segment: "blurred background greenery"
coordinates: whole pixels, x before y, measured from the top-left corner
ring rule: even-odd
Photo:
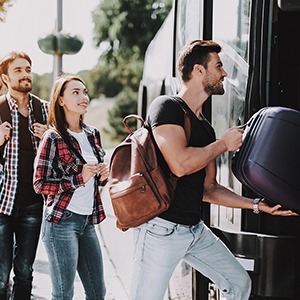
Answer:
[[[99,0],[99,4],[92,14],[94,25],[93,39],[96,47],[106,49],[98,59],[97,65],[92,70],[82,70],[77,74],[85,80],[91,101],[89,111],[86,117],[86,122],[95,126],[101,130],[104,146],[112,147],[122,140],[127,134],[122,122],[123,117],[129,114],[137,112],[137,101],[139,84],[142,78],[143,62],[146,49],[172,7],[172,0]],[[42,75],[34,74],[33,93],[48,101],[52,83],[52,73]],[[0,0],[0,22],[5,21],[5,17],[9,12],[9,8],[16,0]]]

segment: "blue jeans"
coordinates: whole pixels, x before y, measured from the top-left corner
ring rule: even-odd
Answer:
[[[14,281],[11,300],[29,300],[31,296],[32,285],[33,275],[32,277],[33,268],[39,237],[42,219],[43,203],[42,201],[36,204],[23,208],[15,208],[11,216],[0,214],[0,300],[6,299],[7,294],[9,294],[8,287],[10,273],[13,266],[14,276]]]
[[[94,226],[91,222],[89,216],[77,214],[67,210],[63,214],[62,220],[57,224],[43,220],[42,240],[44,242],[49,261],[52,285],[52,300],[72,300],[74,292],[74,280],[77,271],[82,282],[87,300],[103,300],[106,292],[103,270],[103,263],[101,250],[97,235]]]
[[[223,298],[235,300],[248,300],[251,292],[251,282],[250,277],[233,255],[226,247],[211,231],[201,220],[196,226],[186,226],[167,221],[158,217],[139,227],[134,229],[134,263],[130,300],[162,300],[173,272],[181,259],[185,260],[187,263],[214,282],[222,292]]]

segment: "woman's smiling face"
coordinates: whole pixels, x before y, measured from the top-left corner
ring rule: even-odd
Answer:
[[[60,100],[59,101],[60,105],[63,106],[66,115],[71,113],[73,114],[77,114],[81,115],[86,114],[89,101],[89,97],[87,93],[87,89],[83,83],[77,80],[72,80],[66,84],[66,86],[62,96],[60,96]]]

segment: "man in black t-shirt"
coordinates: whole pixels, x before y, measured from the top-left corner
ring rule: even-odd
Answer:
[[[8,91],[6,95],[1,96],[0,145],[1,156],[0,169],[0,285],[0,300],[6,299],[9,292],[9,278],[12,267],[14,272],[14,281],[10,300],[27,300],[31,299],[33,265],[39,239],[43,207],[43,198],[33,190],[33,163],[39,141],[47,126],[48,102],[41,100],[30,93],[32,89],[32,82],[31,59],[26,53],[12,51],[0,60],[0,70],[1,78]],[[42,119],[37,120],[38,116]]]
[[[270,208],[265,202],[255,203],[253,199],[240,196],[217,183],[215,159],[224,152],[237,150],[241,146],[243,130],[237,126],[228,129],[220,139],[216,140],[214,130],[202,114],[202,108],[204,103],[210,95],[224,94],[223,81],[227,75],[218,54],[222,49],[216,42],[197,40],[186,46],[179,57],[178,66],[182,81],[182,88],[177,96],[190,114],[191,126],[191,135],[187,146],[184,128],[184,113],[180,105],[173,97],[161,96],[154,100],[148,110],[147,123],[151,126],[154,137],[160,152],[158,156],[159,162],[166,172],[171,172],[179,177],[174,199],[169,209],[158,217],[139,227],[134,230],[135,243],[133,277],[130,300],[162,300],[173,272],[182,258],[190,265],[214,282],[226,299],[243,300],[248,300],[251,292],[251,280],[247,273],[240,264],[220,240],[205,225],[201,219],[201,201],[237,208],[250,209],[257,209],[273,215],[290,216],[297,215],[290,210],[280,210],[280,204]]]

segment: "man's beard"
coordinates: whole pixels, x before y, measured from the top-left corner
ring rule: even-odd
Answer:
[[[223,85],[217,83],[220,81],[215,81],[214,83],[210,82],[208,81],[210,80],[206,80],[204,83],[204,91],[209,95],[223,95],[225,92]]]
[[[27,93],[31,91],[32,89],[32,85],[30,80],[30,84],[29,82],[24,86],[23,87],[20,83],[16,85],[12,85],[12,87],[11,88],[16,91],[18,92]]]

